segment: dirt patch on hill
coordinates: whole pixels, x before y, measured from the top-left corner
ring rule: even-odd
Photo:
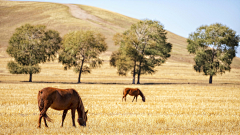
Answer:
[[[69,8],[69,10],[72,15],[76,18],[84,20],[91,20],[101,22],[103,21],[99,18],[97,18],[97,17],[87,13],[87,12],[83,10],[76,5],[68,4],[64,4],[67,5]]]
[[[70,4],[64,4],[69,7],[69,11],[72,15],[73,16],[76,18],[83,20],[85,20],[94,25],[101,28],[112,32],[114,33],[117,31],[114,31],[114,30],[104,26],[105,25],[99,25],[101,24],[105,24],[114,28],[123,29],[120,27],[105,21],[102,19],[88,13],[84,10],[83,10],[76,5]]]

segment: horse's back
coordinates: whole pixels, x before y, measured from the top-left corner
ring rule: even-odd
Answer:
[[[124,91],[136,91],[140,89],[137,88],[125,88]]]
[[[128,94],[132,96],[140,94],[139,93],[139,89],[137,88],[125,88],[124,91],[124,93]]]
[[[58,96],[58,95],[62,97],[60,98],[69,98],[73,96],[78,96],[78,92],[77,94],[76,90],[72,89],[61,89],[49,87],[45,88],[43,88],[43,89],[39,91],[38,97],[43,97],[41,98],[52,96]]]
[[[78,93],[73,89],[61,89],[49,87],[48,87],[39,91],[38,101],[40,97],[41,100],[47,100],[48,102],[52,102],[51,106],[50,107],[57,110],[62,110],[74,108],[77,106],[78,106],[79,100]]]

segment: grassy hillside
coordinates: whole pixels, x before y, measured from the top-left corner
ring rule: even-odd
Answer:
[[[54,3],[34,2],[23,2],[5,1],[1,1],[0,7],[1,5],[0,12],[0,39],[1,51],[4,52],[8,44],[8,41],[11,36],[16,28],[24,24],[29,23],[34,25],[39,24],[46,25],[48,29],[53,29],[58,30],[61,34],[61,36],[65,35],[67,32],[81,29],[88,30],[93,30],[98,31],[102,33],[106,36],[110,51],[117,49],[113,44],[112,39],[112,35],[118,32],[123,32],[126,28],[131,26],[131,24],[139,20],[134,19],[115,13],[111,13],[112,16],[117,16],[122,23],[123,27],[116,25],[116,27],[112,26],[106,26],[104,23],[100,24],[102,27],[98,27],[98,25],[93,25],[86,20],[77,19],[70,14],[69,9],[66,5],[58,4]],[[96,8],[86,6],[78,5],[83,8],[88,10],[92,8],[93,10]],[[110,27],[111,30],[107,31],[103,27]],[[102,10],[101,14],[107,12],[104,10]],[[108,22],[115,25],[112,20]]]

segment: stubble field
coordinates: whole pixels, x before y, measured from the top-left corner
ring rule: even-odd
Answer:
[[[0,89],[0,133],[3,134],[174,134],[240,134],[240,73],[239,69],[235,69],[223,75],[219,75],[213,78],[213,84],[209,85],[207,77],[193,71],[191,64],[178,63],[170,60],[165,64],[157,68],[158,72],[153,75],[148,75],[142,76],[140,85],[131,85],[132,76],[128,75],[127,77],[118,77],[115,69],[109,66],[108,62],[105,62],[101,69],[93,69],[92,74],[82,76],[82,84],[77,84],[77,75],[72,70],[64,71],[62,65],[56,62],[47,63],[41,65],[42,69],[41,73],[33,76],[33,83],[26,82],[28,79],[28,75],[12,75],[8,73],[4,66],[10,58],[2,58],[1,60]],[[86,110],[89,110],[88,117],[87,126],[83,127],[77,126],[76,128],[72,127],[71,115],[70,110],[66,117],[63,128],[60,128],[62,116],[62,111],[57,111],[50,108],[47,113],[54,120],[53,124],[48,122],[49,128],[46,128],[42,122],[42,129],[37,128],[38,119],[39,113],[37,103],[37,92],[45,87],[73,88],[78,91],[83,101]],[[122,92],[125,87],[138,87],[144,94],[146,98],[146,102],[142,102],[139,95],[138,102],[132,102],[133,97],[127,96],[127,102],[122,102]]]

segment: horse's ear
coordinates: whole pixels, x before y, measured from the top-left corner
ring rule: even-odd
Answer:
[[[87,114],[88,113],[88,109],[85,113]]]

